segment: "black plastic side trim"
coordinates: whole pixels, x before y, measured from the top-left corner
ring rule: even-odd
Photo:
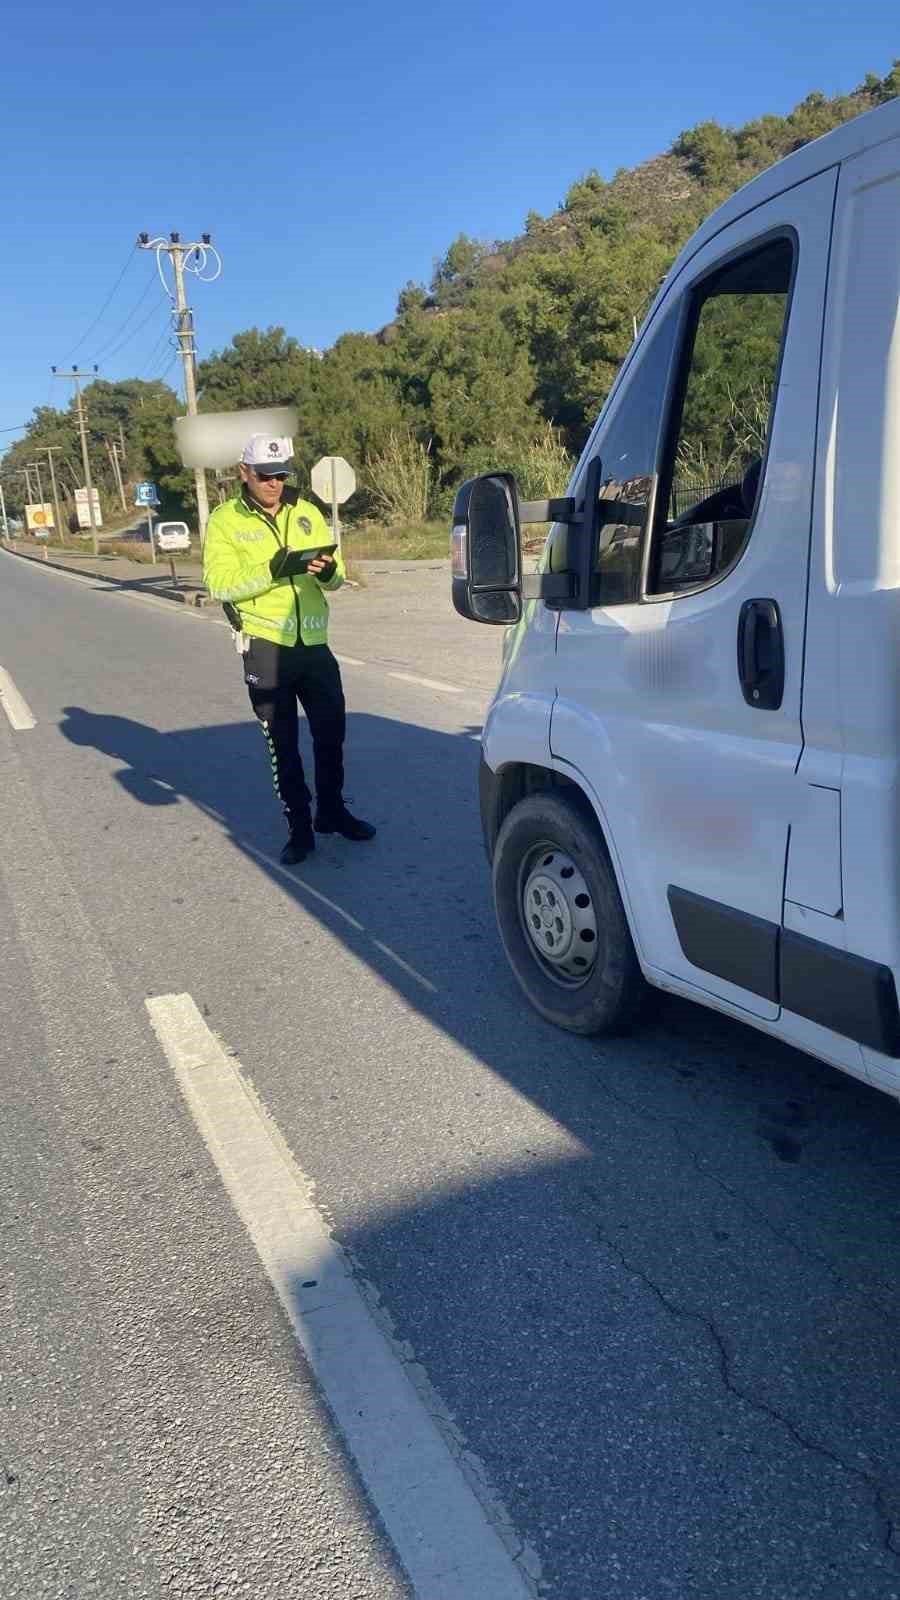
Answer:
[[[784,929],[781,940],[781,971],[782,1005],[790,1011],[893,1058],[900,1058],[900,1012],[893,973],[889,967]]]
[[[479,774],[479,800],[483,837],[488,860],[492,861],[494,848],[499,830],[499,806],[501,790],[501,781],[487,763],[482,752],[480,757]]]
[[[576,578],[574,573],[565,572],[527,574],[522,578],[521,591],[524,600],[539,599],[559,602],[571,599],[575,596]]]
[[[693,965],[762,998],[778,1003],[778,959],[779,927],[766,920],[673,886],[668,887],[668,900],[682,952]]]
[[[567,522],[572,520],[575,514],[575,500],[571,497],[560,497],[549,499],[519,502],[519,520],[521,526],[525,524]]]
[[[682,952],[693,965],[849,1039],[896,1059],[900,1058],[900,1009],[893,972],[889,967],[807,937],[750,914],[670,885],[666,893]]]

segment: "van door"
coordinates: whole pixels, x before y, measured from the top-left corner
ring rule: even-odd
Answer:
[[[601,530],[594,555],[591,609],[561,612],[557,643],[557,698],[550,727],[555,763],[588,786],[604,822],[642,960],[659,981],[706,991],[767,1019],[779,1013],[777,955],[795,774],[803,747],[801,696],[820,359],[829,249],[837,170],[831,169],[748,212],[699,250],[664,297],[581,463],[600,457]]]

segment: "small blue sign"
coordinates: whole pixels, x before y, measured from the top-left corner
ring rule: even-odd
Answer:
[[[150,506],[158,504],[158,495],[156,485],[151,482],[141,482],[136,485],[136,506]]]

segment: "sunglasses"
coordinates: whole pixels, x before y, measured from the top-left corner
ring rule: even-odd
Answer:
[[[286,472],[262,473],[255,469],[251,469],[254,475],[259,481],[266,482],[274,480],[282,482],[286,482],[288,475]]]

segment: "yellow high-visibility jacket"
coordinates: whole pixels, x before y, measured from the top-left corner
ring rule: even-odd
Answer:
[[[316,506],[299,498],[297,491],[287,488],[274,518],[262,510],[244,493],[213,509],[207,526],[203,557],[204,584],[212,598],[231,603],[239,613],[243,632],[287,646],[327,643],[328,603],[323,590],[336,590],[344,582],[345,570],[339,551],[334,552],[335,571],[326,583],[308,574],[273,580],[269,564],[280,548],[299,550],[333,543],[331,529]]]

